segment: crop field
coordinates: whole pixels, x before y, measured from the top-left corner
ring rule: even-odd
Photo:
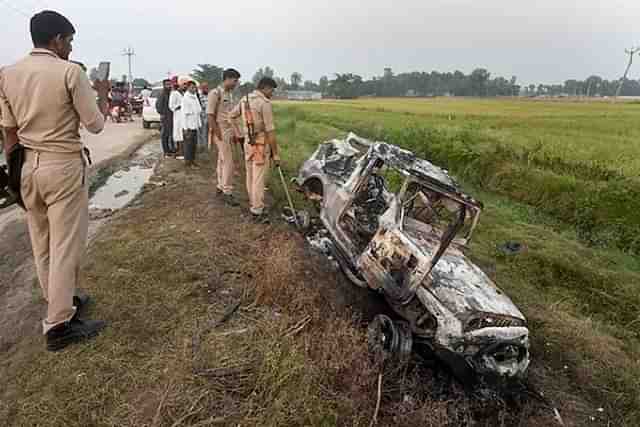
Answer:
[[[484,202],[485,209],[471,247],[471,257],[495,279],[527,316],[533,339],[531,381],[553,399],[572,420],[571,425],[639,425],[640,419],[640,228],[640,104],[631,104],[453,99],[370,99],[300,103],[278,102],[276,112],[284,165],[292,175],[322,140],[345,135],[348,131],[408,148],[416,154],[450,170],[466,190]],[[523,243],[526,250],[515,256],[503,256],[496,247],[508,240]]]
[[[636,176],[640,173],[640,125],[640,103],[578,102],[439,98],[429,99],[372,98],[362,100],[317,102],[304,104],[300,107],[303,111],[333,119],[337,114],[344,120],[377,122],[378,126],[388,127],[424,125],[450,131],[475,131],[484,137],[474,142],[482,146],[499,143],[508,145],[512,148],[534,153],[539,158],[557,158],[572,162]]]

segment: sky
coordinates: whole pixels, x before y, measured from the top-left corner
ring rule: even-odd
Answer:
[[[278,76],[288,78],[294,72],[300,72],[305,80],[317,80],[324,75],[352,72],[367,78],[382,75],[384,67],[391,67],[395,73],[414,71],[461,71],[468,73],[477,67],[487,68],[494,76],[517,77],[520,83],[560,83],[567,79],[583,79],[594,73],[608,79],[619,79],[626,65],[625,47],[640,46],[640,0],[626,0],[325,0],[312,3],[300,0],[215,0],[211,1],[113,0],[102,2],[83,0],[0,0],[0,65],[12,63],[30,50],[29,16],[46,8],[61,12],[72,21],[77,31],[72,58],[92,67],[102,61],[112,62],[112,77],[127,74],[127,57],[121,54],[125,48],[132,47],[136,54],[133,58],[133,75],[156,82],[170,74],[188,74],[199,62],[237,68],[248,81],[258,67],[271,66]],[[640,78],[640,57],[630,73],[630,78]]]

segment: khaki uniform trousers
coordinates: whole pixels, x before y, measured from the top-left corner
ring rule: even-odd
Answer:
[[[250,212],[255,215],[263,214],[265,205],[264,203],[265,185],[270,165],[271,155],[270,147],[267,143],[264,148],[264,163],[260,164],[249,158],[252,148],[248,143],[245,143],[246,179],[247,191],[249,199]]]
[[[231,194],[233,190],[233,177],[234,171],[233,148],[232,146],[234,133],[232,129],[222,129],[222,141],[214,135],[215,142],[218,149],[217,162],[217,188],[225,194]]]
[[[44,334],[53,327],[70,319],[74,316],[76,309],[73,305],[73,296],[78,283],[80,266],[85,253],[88,229],[88,192],[86,160],[81,153],[38,153],[27,149],[22,172],[21,190],[24,203],[27,210],[27,219],[39,282],[44,296],[48,303],[47,315],[43,323]]]

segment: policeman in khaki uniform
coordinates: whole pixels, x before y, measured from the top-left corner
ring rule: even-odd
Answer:
[[[266,77],[261,79],[256,90],[248,96],[249,113],[247,109],[247,102],[244,98],[235,110],[233,116],[241,116],[245,132],[246,183],[250,206],[250,211],[255,222],[260,223],[268,223],[269,219],[264,210],[264,197],[266,176],[272,159],[278,165],[280,160],[278,147],[275,136],[275,128],[271,100],[274,90],[278,86],[272,78]],[[248,125],[247,121],[252,121],[255,135],[255,144],[250,144]]]
[[[240,78],[240,73],[234,69],[228,69],[223,72],[223,82],[219,87],[209,93],[208,100],[207,112],[210,125],[210,133],[218,148],[217,159],[217,194],[223,196],[226,203],[231,206],[238,206],[238,202],[233,198],[233,178],[234,172],[233,149],[232,145],[235,139],[234,125],[231,114],[236,105],[233,94],[233,91],[236,87]]]
[[[30,27],[34,48],[29,55],[15,64],[0,70],[0,105],[6,141],[12,152],[21,146],[25,149],[25,160],[21,170],[21,193],[25,208],[38,277],[48,307],[43,326],[48,351],[59,350],[72,343],[96,336],[105,325],[102,321],[81,320],[78,313],[88,301],[87,297],[77,296],[76,289],[81,262],[85,252],[88,228],[88,186],[87,177],[88,159],[83,150],[79,129],[81,123],[89,132],[98,133],[103,130],[107,104],[108,82],[96,82],[94,87],[98,93],[100,108],[96,104],[95,92],[82,68],[68,60],[75,32],[73,25],[64,17],[56,12],[44,11],[32,17]]]

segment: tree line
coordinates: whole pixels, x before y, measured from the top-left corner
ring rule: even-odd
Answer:
[[[607,80],[595,75],[590,76],[583,80],[567,80],[562,84],[532,84],[525,86],[518,84],[516,75],[511,77],[493,76],[487,69],[478,68],[467,74],[460,71],[448,72],[411,72],[395,74],[391,68],[385,68],[383,74],[366,80],[359,75],[351,73],[336,73],[332,77],[324,76],[317,81],[304,80],[301,73],[295,72],[287,79],[281,76],[277,76],[273,68],[266,66],[257,70],[250,80],[246,79],[239,89],[244,93],[251,91],[262,77],[271,77],[278,83],[279,91],[294,90],[304,90],[320,92],[324,95],[339,98],[353,98],[365,96],[385,96],[389,97],[414,96],[424,97],[433,96],[460,96],[483,97],[510,96],[615,96],[620,80]],[[196,80],[208,82],[210,86],[214,87],[221,83],[223,67],[209,64],[199,64],[192,74]],[[628,79],[623,82],[620,95],[625,96],[640,96],[640,81]]]

